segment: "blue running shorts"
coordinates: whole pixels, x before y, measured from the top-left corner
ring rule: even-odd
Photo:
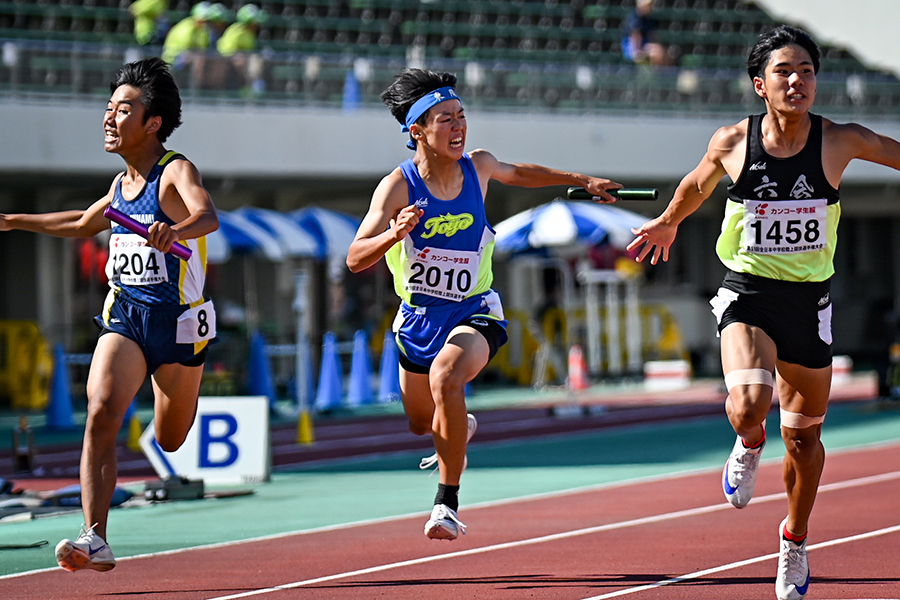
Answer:
[[[148,374],[153,374],[161,364],[183,364],[187,366],[203,365],[208,345],[216,340],[215,310],[211,301],[207,300],[193,307],[189,305],[149,306],[130,299],[120,292],[111,291],[107,298],[102,314],[93,319],[101,329],[101,336],[107,333],[117,333],[137,343],[143,352],[147,365]]]
[[[499,295],[492,290],[484,294],[458,302],[449,303],[436,306],[414,307],[402,302],[393,325],[393,329],[400,352],[401,366],[408,371],[427,374],[431,364],[444,345],[451,331],[456,327],[463,324],[473,327],[483,334],[491,347],[491,358],[495,355],[499,347],[506,343],[508,337],[506,332],[507,322],[504,317]]]

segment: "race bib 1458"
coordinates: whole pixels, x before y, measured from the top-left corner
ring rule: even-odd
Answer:
[[[786,254],[821,250],[826,246],[827,204],[826,199],[777,201],[753,200],[744,200],[743,237],[742,247],[748,252],[758,254]]]

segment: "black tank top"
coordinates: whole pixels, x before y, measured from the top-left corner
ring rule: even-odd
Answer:
[[[728,187],[729,200],[740,202],[746,199],[785,200],[799,200],[824,197],[829,205],[839,202],[839,191],[832,187],[825,176],[822,164],[822,116],[810,113],[811,127],[806,144],[800,152],[793,156],[785,158],[773,157],[765,151],[762,141],[761,123],[765,114],[753,115],[749,117],[747,150],[742,172],[736,181]]]
[[[826,180],[822,162],[823,128],[821,116],[810,114],[811,125],[807,141],[803,149],[793,156],[785,158],[773,157],[763,149],[761,126],[764,115],[749,116],[746,153],[742,171],[735,182],[729,186],[724,220],[715,250],[723,264],[732,271],[785,281],[825,281],[834,274],[833,258],[837,239],[837,228],[840,217],[839,191]]]

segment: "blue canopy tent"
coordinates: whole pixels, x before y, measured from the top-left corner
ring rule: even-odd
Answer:
[[[285,252],[279,240],[273,233],[250,220],[245,216],[238,213],[218,210],[219,229],[207,236],[208,246],[208,262],[215,264],[227,262],[235,254],[248,255],[257,253],[270,260],[277,261],[284,260]]]
[[[349,247],[353,240],[362,220],[347,214],[318,207],[308,207],[290,212],[290,218],[301,227],[317,239],[329,264],[329,275],[333,278],[339,278],[345,271],[344,265]]]
[[[522,252],[530,249],[573,246],[588,247],[607,242],[622,250],[634,237],[630,228],[640,226],[648,219],[638,214],[612,206],[588,202],[558,200],[530,209],[509,218],[496,225],[495,248],[501,252]]]
[[[225,263],[235,254],[243,257],[244,298],[248,331],[255,331],[258,321],[256,271],[249,257],[263,258],[276,263],[283,263],[291,259],[327,260],[330,275],[337,280],[345,271],[344,263],[346,255],[360,222],[357,218],[334,211],[313,207],[286,213],[255,207],[243,207],[233,211],[219,211],[220,228],[208,240],[209,263]],[[321,303],[326,296],[323,291],[309,286],[311,280],[308,265],[294,270],[295,296],[293,306],[296,317],[296,353],[297,395],[301,412],[308,406],[309,384],[309,338],[310,323],[306,323],[312,298]]]
[[[616,207],[592,202],[567,201],[557,199],[508,218],[495,226],[495,248],[497,252],[523,256],[520,262],[533,269],[557,269],[562,279],[562,307],[566,314],[572,314],[575,304],[574,275],[568,258],[586,256],[586,249],[603,243],[623,251],[634,237],[631,229],[639,227],[648,219],[642,215]],[[600,371],[601,359],[598,287],[606,287],[607,314],[605,332],[609,341],[609,372],[620,373],[619,320],[620,287],[624,284],[627,319],[626,328],[629,368],[634,369],[640,353],[640,324],[637,282],[634,277],[625,277],[613,270],[595,270],[587,267],[577,274],[584,288],[589,367],[594,372]],[[535,326],[532,332],[541,342],[540,358],[535,370],[534,385],[543,385],[544,370],[549,360],[557,372],[565,372],[564,359],[556,354],[548,340],[544,340],[539,327]],[[573,328],[570,318],[567,322],[566,339],[573,339]]]

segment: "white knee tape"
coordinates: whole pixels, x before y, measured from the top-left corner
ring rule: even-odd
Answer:
[[[825,415],[814,417],[807,416],[800,413],[789,412],[782,408],[780,411],[780,419],[782,427],[797,429],[803,429],[823,423],[825,419]]]
[[[729,391],[734,387],[740,385],[762,384],[770,387],[774,387],[774,378],[772,373],[766,369],[758,368],[752,369],[740,369],[731,371],[724,376],[726,387]]]

